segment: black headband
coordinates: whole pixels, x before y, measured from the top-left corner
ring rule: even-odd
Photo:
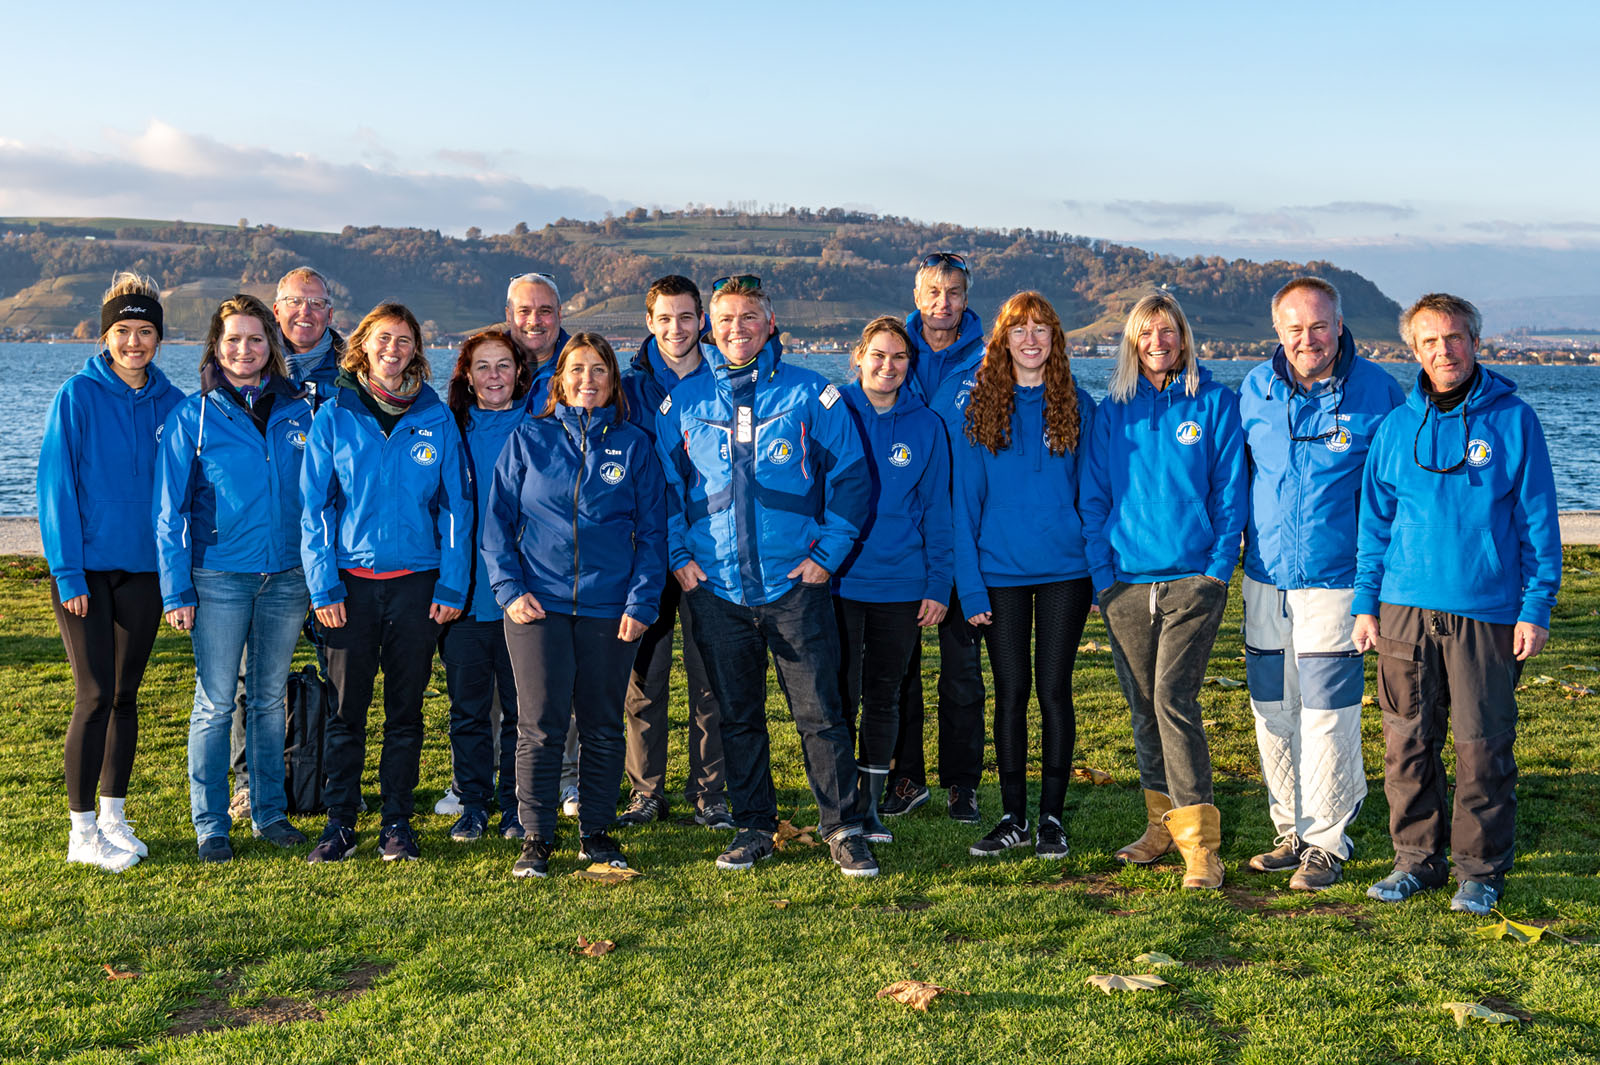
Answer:
[[[113,325],[122,320],[140,320],[148,322],[154,326],[159,340],[163,337],[163,313],[159,301],[152,297],[133,294],[112,297],[103,304],[101,312],[101,335],[108,333]]]

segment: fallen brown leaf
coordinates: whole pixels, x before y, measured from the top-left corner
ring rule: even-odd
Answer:
[[[110,964],[103,964],[103,968],[107,975],[107,979],[112,980],[124,980],[137,978],[140,974],[133,971],[121,971],[116,969]]]
[[[920,1011],[926,1011],[930,1002],[941,993],[968,995],[971,993],[921,981],[911,980],[902,980],[889,985],[877,993],[876,998],[889,997]]]
[[[615,942],[608,940],[599,940],[591,941],[581,934],[577,938],[576,953],[591,957],[599,957],[611,952],[615,949]]]
[[[815,825],[798,828],[787,820],[781,820],[774,836],[774,845],[777,850],[783,850],[791,843],[797,843],[806,846],[813,847],[819,845],[819,841],[812,835],[819,827]]]
[[[570,876],[577,878],[612,885],[622,883],[642,875],[640,871],[632,868],[618,867],[603,863],[593,863],[586,868],[574,871]]]
[[[791,901],[785,898],[783,899],[777,899],[773,900],[773,906],[777,909],[782,910],[787,909]]]
[[[1476,1019],[1493,1024],[1518,1023],[1518,1018],[1505,1013],[1495,1011],[1486,1006],[1476,1003],[1451,1002],[1443,1004],[1443,1008],[1453,1013],[1458,1027],[1465,1027],[1469,1018]]]
[[[1159,987],[1169,986],[1167,981],[1152,975],[1095,974],[1088,977],[1086,982],[1100,988],[1107,994],[1117,991],[1136,991],[1153,990]]]
[[[1073,768],[1072,774],[1075,778],[1086,781],[1092,785],[1100,786],[1114,783],[1114,778],[1108,772],[1089,766],[1077,766]]]

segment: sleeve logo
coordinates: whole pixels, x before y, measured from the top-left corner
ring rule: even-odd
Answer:
[[[841,394],[835,385],[830,383],[823,391],[820,395],[819,399],[825,409],[831,409],[834,404],[840,399]]]

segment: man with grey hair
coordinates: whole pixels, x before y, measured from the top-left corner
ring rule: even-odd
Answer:
[[[1357,522],[1363,470],[1376,428],[1404,398],[1389,372],[1357,354],[1334,285],[1308,275],[1290,280],[1272,297],[1272,323],[1281,343],[1270,360],[1250,371],[1240,388],[1240,412],[1248,449],[1252,496],[1244,559],[1245,654],[1252,709],[1276,845],[1248,861],[1257,872],[1293,871],[1290,888],[1315,892],[1336,884],[1354,847],[1345,830],[1358,814],[1367,791],[1361,748],[1362,657],[1352,641]],[[1132,860],[1152,860],[1160,854],[1143,853]]]
[[[285,274],[278,282],[273,306],[275,319],[285,342],[285,353],[292,382],[298,387],[309,386],[314,403],[332,392],[344,350],[344,339],[331,327],[332,313],[331,287],[323,274],[309,266],[298,266]]]
[[[527,396],[530,409],[542,408],[558,355],[571,337],[561,326],[560,296],[554,277],[548,273],[528,272],[511,278],[507,288],[505,311],[506,330],[509,337],[527,357],[533,380]]]
[[[940,787],[947,789],[946,809],[950,818],[970,824],[979,821],[977,790],[983,767],[985,732],[985,698],[977,630],[969,624],[952,587],[946,616],[938,625],[940,656],[938,692],[938,766]],[[914,346],[906,387],[932,408],[942,385],[954,378],[972,378],[984,354],[984,337],[980,317],[967,306],[972,275],[963,255],[940,250],[920,259],[912,293],[916,309],[905,318]],[[879,811],[886,816],[899,816],[929,802],[924,749],[925,708],[921,662],[921,640],[917,641],[900,690],[900,727],[893,772]],[[970,387],[956,392],[963,400]]]
[[[1561,546],[1553,471],[1539,420],[1511,381],[1476,361],[1482,319],[1474,305],[1450,294],[1426,294],[1402,314],[1399,330],[1421,365],[1416,386],[1377,431],[1363,480],[1354,603],[1356,649],[1376,650],[1395,869],[1366,892],[1372,898],[1393,903],[1445,883],[1451,861],[1459,885],[1450,909],[1485,916],[1498,904],[1514,856],[1516,688],[1524,662],[1544,649],[1561,575]],[[1441,757],[1447,729],[1453,730],[1457,770],[1453,816],[1446,815],[1447,779]]]

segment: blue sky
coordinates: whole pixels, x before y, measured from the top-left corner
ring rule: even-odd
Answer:
[[[0,77],[9,105],[0,125],[0,214],[109,214],[333,228],[349,223],[497,230],[630,207],[741,203],[857,207],[930,221],[1061,229],[1163,249],[1350,261],[1400,248],[1474,248],[1479,257],[1510,248],[1587,260],[1600,246],[1600,134],[1592,53],[1600,37],[1600,14],[1586,4],[1088,4],[814,3],[806,5],[506,4],[255,4],[223,19],[214,4],[28,6],[6,14],[11,49]]]

